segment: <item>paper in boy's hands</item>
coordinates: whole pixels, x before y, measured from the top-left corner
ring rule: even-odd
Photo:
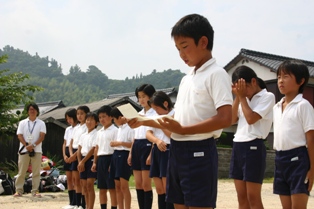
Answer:
[[[157,119],[165,117],[171,117],[167,115],[159,115],[148,117],[143,116],[139,115],[135,108],[129,103],[122,105],[117,107],[124,117],[129,120],[132,119],[137,118],[138,121],[154,120],[158,123]]]

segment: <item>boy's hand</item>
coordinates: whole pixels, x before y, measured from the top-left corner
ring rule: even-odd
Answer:
[[[180,123],[179,123],[175,120],[169,117],[164,117],[161,119],[157,119],[160,125],[163,126],[163,127],[171,132],[179,134],[184,135],[183,130],[183,129]]]
[[[96,163],[93,163],[92,167],[91,168],[92,173],[93,172],[97,172],[96,168],[96,166],[97,168]]]
[[[133,118],[133,119],[127,121],[128,125],[133,129],[143,125],[143,122],[142,121],[138,121],[138,119],[137,118]]]
[[[308,191],[310,192],[312,190],[314,178],[314,169],[310,169],[308,172],[304,183],[308,183]]]

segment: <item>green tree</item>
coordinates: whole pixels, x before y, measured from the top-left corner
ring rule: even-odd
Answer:
[[[12,132],[15,128],[19,118],[18,113],[14,113],[11,111],[21,104],[25,104],[33,100],[32,93],[36,91],[40,91],[42,89],[37,86],[26,84],[22,84],[25,80],[29,79],[29,76],[20,72],[18,73],[10,73],[8,69],[0,70],[0,135],[5,134]],[[5,63],[8,57],[7,55],[2,55],[4,56],[0,56],[0,64]]]

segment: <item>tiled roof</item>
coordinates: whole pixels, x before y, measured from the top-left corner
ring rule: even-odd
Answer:
[[[245,58],[251,61],[253,61],[259,64],[269,68],[274,72],[276,72],[278,67],[283,61],[291,59],[296,59],[296,58],[287,57],[276,55],[260,52],[250,50],[246,49],[241,49],[239,54],[224,67],[227,71],[237,64],[239,61]],[[303,63],[307,65],[310,73],[310,77],[314,77],[314,62],[303,60],[297,59],[298,60],[302,61]]]
[[[135,92],[129,92],[127,93],[115,94],[107,95],[109,96],[105,99],[119,98],[127,96],[128,97],[135,102],[137,102],[137,99],[135,95]],[[176,91],[174,87],[170,88],[158,89],[155,91],[162,91],[166,93],[168,95]]]

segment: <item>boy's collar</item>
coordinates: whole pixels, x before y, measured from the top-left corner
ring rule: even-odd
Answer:
[[[211,59],[210,59],[206,62],[199,68],[195,71],[194,68],[191,72],[191,74],[196,74],[198,72],[205,71],[203,70],[207,69],[207,67],[215,63],[216,61],[216,59],[212,57]]]

